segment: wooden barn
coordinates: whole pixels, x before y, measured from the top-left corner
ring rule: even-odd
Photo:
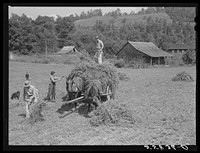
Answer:
[[[77,50],[75,46],[65,46],[58,52],[54,54],[56,55],[60,55],[73,53],[77,52]]]
[[[151,42],[136,42],[128,41],[119,51],[117,54],[117,58],[122,58],[127,63],[133,60],[139,60],[143,62],[151,65],[158,64],[165,64],[165,58],[174,56],[160,49],[154,44]]]
[[[195,45],[191,45],[181,44],[170,44],[168,47],[168,53],[174,54],[175,52],[175,54],[178,53],[184,53],[188,50],[193,49],[191,50],[195,50],[196,46],[195,48]]]

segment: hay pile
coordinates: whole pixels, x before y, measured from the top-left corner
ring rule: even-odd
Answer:
[[[86,94],[87,94],[88,88],[92,86],[90,85],[95,85],[99,90],[99,82],[93,80],[99,80],[101,84],[101,88],[103,92],[105,92],[108,85],[111,87],[111,92],[114,93],[115,93],[116,90],[119,82],[117,73],[112,66],[106,63],[100,64],[98,64],[94,62],[89,62],[83,61],[85,62],[81,62],[76,65],[67,78],[67,80],[71,80],[75,77],[79,77],[82,78],[83,82],[82,92]]]
[[[92,112],[91,117],[89,121],[89,123],[93,126],[99,126],[103,125],[110,126],[116,126],[129,127],[138,126],[141,121],[139,117],[137,116],[132,112],[124,107],[118,105],[113,101],[109,101],[111,102],[105,103],[103,104],[94,111]]]
[[[33,108],[31,112],[30,117],[28,120],[28,123],[33,124],[37,122],[45,121],[44,120],[44,118],[42,114],[42,111],[46,108],[47,104],[45,103],[37,103]]]
[[[190,82],[195,80],[189,75],[189,74],[184,71],[180,73],[178,73],[173,79],[172,77],[172,81],[185,81]]]

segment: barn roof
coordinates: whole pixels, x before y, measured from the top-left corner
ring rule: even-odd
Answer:
[[[151,42],[135,42],[129,41],[126,43],[128,43],[133,47],[140,52],[141,52],[151,57],[159,57],[174,56],[158,48],[156,45]],[[119,53],[122,49],[118,52]]]
[[[172,49],[170,50],[175,49],[181,49],[179,50],[186,49],[195,49],[196,48],[195,45],[191,45],[181,44],[170,44],[168,48],[168,50]]]
[[[60,51],[55,54],[66,54],[73,50],[75,47],[76,46],[64,46]]]

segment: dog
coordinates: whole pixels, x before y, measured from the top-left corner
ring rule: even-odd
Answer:
[[[20,95],[20,91],[18,91],[16,92],[11,95],[11,96],[12,101],[14,99],[18,99],[19,100]]]

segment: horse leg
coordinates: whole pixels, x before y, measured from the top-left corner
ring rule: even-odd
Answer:
[[[98,97],[95,96],[93,99],[93,101],[95,105],[95,111],[97,107],[101,105],[101,103]]]

